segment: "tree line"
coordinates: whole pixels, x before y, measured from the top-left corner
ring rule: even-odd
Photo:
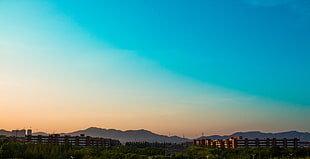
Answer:
[[[115,147],[112,146],[108,147],[77,147],[70,145],[37,144],[14,142],[7,140],[0,140],[0,159],[291,159],[310,159],[310,148],[282,148],[278,147],[266,148],[248,148],[226,149],[220,149],[216,147],[196,146],[189,146],[186,153],[179,153],[167,154],[167,149],[170,149],[165,144],[161,147],[157,144],[149,146],[134,146],[131,144]]]

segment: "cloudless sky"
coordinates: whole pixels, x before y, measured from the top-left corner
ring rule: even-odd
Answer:
[[[56,0],[31,0],[27,1],[17,0],[0,0],[0,106],[3,111],[1,118],[1,128],[8,129],[31,127],[38,131],[60,132],[77,130],[91,126],[120,129],[146,129],[163,134],[184,135],[190,137],[196,137],[203,134],[228,134],[237,131],[259,130],[271,132],[291,130],[310,131],[308,114],[310,113],[310,2],[306,0],[229,0],[207,1],[199,0],[189,1],[171,0],[167,1],[157,0],[108,1]]]

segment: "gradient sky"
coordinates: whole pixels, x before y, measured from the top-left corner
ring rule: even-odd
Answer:
[[[0,128],[9,130],[33,127],[33,131],[68,132],[92,126],[124,130],[131,129],[146,129],[160,134],[190,137],[199,137],[203,131],[205,135],[220,134],[228,134],[238,131],[247,131],[256,130],[268,132],[275,132],[291,130],[310,131],[310,8],[310,0],[219,0],[215,1],[197,0],[133,0],[129,1],[111,0],[102,1],[60,0],[0,0]]]

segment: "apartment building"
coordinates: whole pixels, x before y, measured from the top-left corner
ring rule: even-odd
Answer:
[[[83,147],[92,146],[100,147],[105,146],[117,146],[121,145],[120,141],[118,140],[104,138],[98,137],[94,137],[86,136],[83,134],[82,134],[79,136],[74,136],[66,135],[62,136],[58,134],[54,134],[46,136],[40,135],[34,135],[36,136],[31,135],[27,135],[25,138],[25,142],[36,143],[41,143],[60,144],[69,144],[75,146],[79,146]]]
[[[204,139],[194,140],[194,145],[195,145],[216,146],[220,148],[233,148],[252,147],[270,147],[277,146],[285,148],[290,148],[288,147],[295,148],[299,147],[299,139],[295,138],[291,139],[283,138],[284,139],[271,138],[261,139],[257,138],[253,139],[243,138],[240,136],[236,138],[234,138],[232,137],[228,139],[216,139],[218,140]]]

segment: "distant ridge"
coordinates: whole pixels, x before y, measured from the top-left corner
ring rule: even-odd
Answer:
[[[43,135],[48,135],[48,133],[42,132],[36,132],[32,134],[35,135],[40,135],[45,136]]]
[[[91,127],[84,130],[74,131],[76,132],[67,133],[67,135],[77,135],[84,134],[89,136],[100,137],[116,139],[120,140],[122,143],[129,142],[144,142],[142,141],[151,142],[165,142],[180,143],[184,142],[191,141],[190,139],[178,137],[179,136],[171,136],[171,137],[163,135],[159,135],[147,130],[142,129],[138,130],[130,130],[124,131],[112,129],[107,129],[92,127]]]
[[[134,141],[141,142],[145,141],[148,142],[163,142],[180,143],[190,141],[192,141],[192,139],[177,137],[179,136],[168,136],[156,134],[150,131],[142,129],[138,130],[128,130],[124,131],[113,129],[108,129],[93,127],[91,127],[84,130],[80,130],[69,133],[60,133],[63,135],[71,135],[75,136],[77,135],[84,134],[88,136],[108,138],[117,139],[123,143],[128,142],[136,142]],[[310,133],[306,132],[291,131],[275,133],[266,133],[258,131],[250,131],[248,132],[237,132],[231,135],[226,135],[222,136],[218,135],[206,136],[199,137],[198,139],[208,138],[209,139],[226,139],[230,137],[234,137],[241,136],[245,138],[299,138],[302,142],[310,141]],[[10,136],[12,132],[0,129],[0,135]],[[43,132],[35,132],[34,135],[48,135],[47,133]]]
[[[310,141],[310,133],[306,132],[291,131],[275,133],[265,133],[258,131],[251,131],[247,132],[238,132],[231,135],[227,135],[221,136],[217,135],[207,136],[203,136],[197,139],[202,139],[206,138],[211,139],[226,139],[232,137],[242,136],[244,138],[249,138],[253,139],[254,138],[299,138],[301,142],[302,141]]]

